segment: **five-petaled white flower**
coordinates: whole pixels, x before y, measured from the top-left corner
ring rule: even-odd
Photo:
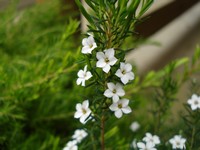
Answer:
[[[136,121],[134,122],[132,122],[131,126],[130,124],[130,129],[134,132],[135,132],[140,128],[140,124]]]
[[[76,82],[78,86],[79,85],[82,84],[80,85],[85,86],[85,81],[91,78],[92,76],[91,72],[89,71],[87,71],[87,64],[84,68],[84,70],[79,70],[78,74],[77,72],[78,78]]]
[[[184,137],[183,139],[181,135],[175,135],[174,137],[169,140],[169,141],[172,145],[173,150],[174,149],[178,148],[181,149],[185,149],[185,144],[186,140]]]
[[[131,112],[132,111],[130,107],[128,106],[129,102],[129,100],[127,99],[123,99],[118,101],[117,102],[112,104],[109,108],[111,111],[114,111],[114,113],[117,118],[121,118],[123,114],[123,113],[127,114]]]
[[[118,98],[125,95],[125,91],[123,89],[121,84],[119,83],[113,84],[115,83],[110,82],[108,84],[107,82],[108,89],[104,92],[104,96],[108,97],[109,98],[113,97],[112,98],[114,103],[115,103],[120,99]]]
[[[113,48],[109,48],[111,49],[106,49],[104,52],[106,53],[101,52],[97,52],[96,56],[98,60],[96,64],[97,67],[102,68],[103,68],[103,71],[107,73],[110,71],[112,65],[113,66],[117,61],[118,60],[114,57],[114,53],[115,53]]]
[[[92,35],[91,34],[88,38],[84,38],[82,41],[82,43],[83,47],[81,51],[83,54],[91,54],[92,53],[92,49],[93,51],[97,46],[94,39]]]
[[[157,135],[153,135],[150,133],[146,133],[146,135],[143,139],[143,141],[145,141],[147,143],[152,143],[154,145],[160,144],[160,140],[158,136]]]
[[[76,104],[76,111],[74,115],[75,118],[80,118],[80,122],[83,124],[84,124],[89,120],[87,119],[91,113],[91,111],[89,107],[89,101],[88,100],[84,100],[82,104],[80,103]]]
[[[76,143],[80,143],[88,134],[85,130],[81,129],[77,129],[76,131],[75,129],[74,135],[71,137],[76,141],[78,142]]]
[[[77,143],[77,141],[69,141],[63,149],[64,150],[78,150],[78,146],[76,145]]]
[[[193,94],[191,98],[192,99],[190,99],[187,101],[189,105],[190,105],[192,110],[200,109],[200,97],[199,97],[195,94]]]
[[[119,68],[115,74],[117,76],[121,79],[122,83],[127,84],[129,81],[134,79],[134,75],[132,71],[132,65],[128,63],[126,64],[122,62],[120,62],[120,70]]]
[[[154,147],[155,145],[154,144],[150,142],[149,144],[149,142],[145,144],[146,143],[140,142],[139,143],[138,141],[137,146],[139,149],[140,150],[158,150]]]

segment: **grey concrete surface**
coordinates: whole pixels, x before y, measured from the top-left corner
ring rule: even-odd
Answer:
[[[150,37],[150,40],[158,42],[162,45],[160,46],[150,45],[146,45],[139,48],[135,50],[127,55],[127,60],[132,63],[134,62],[137,66],[138,70],[140,74],[144,73],[150,70],[158,69],[164,65],[172,59],[183,56],[187,55],[191,55],[196,45],[196,44],[200,43],[200,1],[198,4],[194,6],[178,18]]]

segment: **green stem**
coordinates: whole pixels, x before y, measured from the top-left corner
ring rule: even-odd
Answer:
[[[101,118],[101,150],[105,150],[105,141],[104,137],[105,131],[105,118],[104,113]]]
[[[192,132],[191,142],[190,149],[191,150],[193,149],[194,138],[195,132],[195,127],[193,127]]]

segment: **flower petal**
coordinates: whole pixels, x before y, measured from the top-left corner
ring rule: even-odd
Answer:
[[[120,109],[124,112],[123,113],[127,114],[133,111],[131,109],[128,105],[127,107]]]
[[[138,142],[137,145],[137,147],[141,149],[145,149],[146,147],[144,143],[140,142]]]
[[[112,98],[114,103],[118,102],[119,100],[119,96],[116,94],[114,94]]]
[[[82,109],[82,105],[79,103],[77,104],[76,105],[76,109],[77,111]]]
[[[76,84],[79,85],[81,84],[81,81],[82,83],[84,79],[79,78],[76,80]]]
[[[82,107],[86,109],[87,108],[89,107],[89,102],[90,101],[87,100],[83,101],[82,106]]]
[[[112,48],[105,50],[105,54],[108,58],[112,58],[114,55],[114,49]]]
[[[112,91],[109,89],[108,89],[104,92],[104,96],[109,97],[107,98],[111,98],[113,95]]]
[[[119,110],[118,105],[117,103],[112,103],[114,104],[110,105],[109,109],[112,111],[116,111]]]
[[[79,76],[77,77],[83,78],[84,76],[84,71],[83,70],[79,70],[77,74]]]
[[[125,63],[125,68],[126,72],[128,72],[132,71],[132,65],[128,63],[126,65]]]
[[[120,69],[118,69],[115,74],[117,76],[118,76],[120,79],[123,75]]]
[[[124,107],[128,106],[129,102],[129,100],[124,98],[125,99],[121,99],[121,101],[120,101],[122,105],[122,107]]]
[[[103,67],[103,71],[107,73],[109,72],[111,68],[110,65],[107,64]]]
[[[82,84],[80,85],[85,86],[85,81],[86,80],[82,79]]]
[[[91,34],[88,38],[88,43],[91,44],[95,43],[94,39],[92,35]]]
[[[87,80],[91,78],[92,76],[91,72],[88,71],[87,70],[85,79]]]
[[[112,91],[116,88],[115,84],[111,82],[110,82],[108,83],[107,84],[108,88]]]
[[[113,57],[109,59],[109,65],[113,66],[117,61],[117,60],[119,60],[114,57]]]
[[[122,76],[121,79],[122,83],[127,84],[129,80],[128,79],[126,76]]]
[[[114,112],[116,113],[114,113],[117,118],[121,118],[123,113],[122,112],[120,109],[118,110]]]
[[[106,58],[104,53],[102,52],[97,52],[96,55],[96,57],[98,60],[103,59],[104,60]]]
[[[102,68],[106,66],[107,65],[105,61],[103,59],[99,59],[101,60],[97,61],[96,65],[97,67]]]
[[[83,124],[87,123],[86,122],[86,120],[87,116],[86,118],[83,114],[80,118],[80,122]]]
[[[134,79],[134,75],[133,72],[129,72],[126,74],[129,79],[129,80],[133,80]]]
[[[82,41],[82,45],[84,46],[88,46],[87,38],[84,38]]]
[[[79,118],[83,115],[82,114],[80,111],[77,111],[76,113],[75,111],[74,118]]]

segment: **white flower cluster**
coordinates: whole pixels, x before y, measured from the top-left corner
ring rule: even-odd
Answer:
[[[150,133],[146,133],[146,135],[143,139],[142,138],[143,142],[138,142],[137,144],[137,148],[138,146],[139,150],[156,150],[155,146],[159,144],[160,144],[160,140],[158,136],[157,135],[153,135]]]
[[[75,129],[74,135],[72,137],[73,140],[68,142],[64,148],[62,149],[65,150],[78,150],[78,145],[76,144],[79,144],[88,134],[85,130],[81,129],[77,129],[76,131]]]
[[[114,112],[115,116],[118,118],[122,117],[123,113],[126,114],[130,113],[132,111],[130,107],[128,106],[129,102],[129,100],[124,98],[120,98],[125,95],[125,91],[123,89],[122,84],[118,83],[109,82],[108,84],[107,82],[107,88],[104,93],[104,96],[108,98],[112,98],[112,102],[114,102],[110,105],[109,109]],[[96,57],[97,61],[96,63],[96,67],[101,68],[102,68],[103,72],[108,73],[112,69],[110,68],[116,64],[118,60],[115,56],[115,52],[114,48],[110,48],[109,49],[105,49],[105,50],[100,52],[96,52]],[[115,75],[120,79],[123,84],[127,84],[130,81],[134,79],[134,75],[132,71],[132,67],[131,64],[120,62],[120,68],[116,71]],[[86,100],[81,104],[80,103],[76,105],[76,112],[74,116],[76,118],[80,118],[80,122],[84,124],[88,121],[91,111],[89,107],[89,102],[90,101]],[[97,45],[92,35],[91,34],[88,38],[84,38],[82,41],[82,45],[83,45],[81,52],[84,54],[86,54],[90,55],[95,48],[97,48]],[[78,78],[76,82],[78,86],[79,85],[85,86],[85,81],[90,79],[93,76],[91,72],[87,70],[87,65],[86,65],[83,70],[79,70],[78,74]]]
[[[195,110],[200,109],[200,96],[198,96],[195,94],[193,94],[191,98],[192,99],[190,99],[187,101],[189,105],[190,105],[192,110],[194,111]]]
[[[133,140],[132,145],[134,149],[145,150],[157,150],[156,146],[160,144],[160,139],[157,135],[153,135],[150,133],[146,133],[146,136],[141,140],[144,142],[138,142],[138,144],[136,139]],[[172,146],[173,149],[186,149],[185,144],[186,140],[184,137],[183,139],[181,135],[175,135],[174,137],[169,140],[169,142]]]

